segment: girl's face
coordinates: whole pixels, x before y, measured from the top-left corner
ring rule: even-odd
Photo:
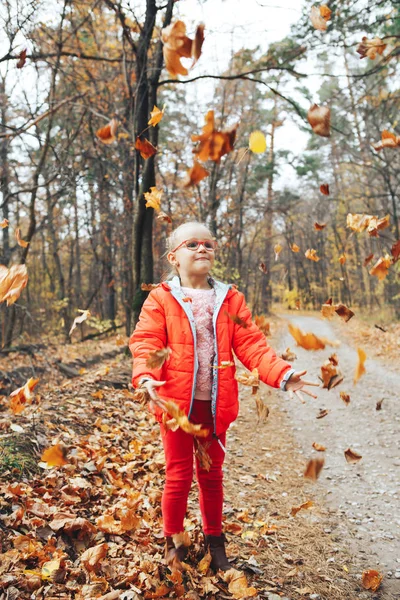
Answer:
[[[175,240],[175,251],[170,251],[167,256],[168,261],[177,267],[180,275],[207,275],[213,266],[215,257],[215,253],[213,249],[208,249],[202,244],[195,250],[188,248],[184,242],[207,241],[214,241],[208,229],[200,225],[187,225],[179,230]]]

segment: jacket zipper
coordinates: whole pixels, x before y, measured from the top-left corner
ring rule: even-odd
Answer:
[[[213,435],[217,438],[218,442],[224,451],[225,453],[225,449],[220,441],[216,433],[216,421],[217,407],[218,385],[218,380],[219,374],[217,368],[213,369],[212,404],[212,409],[214,425],[214,430]],[[216,322],[223,303],[229,290],[229,288],[224,295],[220,300],[219,305],[216,305],[213,316],[214,350],[215,348],[214,365],[216,367],[218,366],[218,348],[216,326]]]

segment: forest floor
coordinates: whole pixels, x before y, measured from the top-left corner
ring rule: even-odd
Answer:
[[[372,325],[322,321],[317,314],[291,312],[273,318],[271,344],[279,353],[289,346],[299,357],[292,363],[297,370],[307,368],[309,379],[317,380],[322,363],[333,351],[338,354],[345,381],[329,391],[319,388],[317,401],[308,397],[305,404],[261,383],[261,397],[271,410],[265,423],[259,422],[250,388],[240,386],[241,413],[228,432],[225,471],[224,527],[229,541],[228,552],[234,568],[245,573],[250,589],[246,592],[240,579],[230,583],[202,568],[201,531],[196,485],[192,487],[185,526],[193,540],[188,566],[183,575],[171,573],[164,563],[160,499],[164,474],[164,461],[157,423],[132,397],[128,389],[132,361],[114,338],[38,349],[33,356],[19,354],[0,356],[0,372],[13,372],[15,378],[41,375],[36,402],[16,416],[10,411],[7,396],[0,397],[0,600],[41,599],[109,600],[165,597],[202,598],[243,598],[333,600],[378,599],[391,600],[400,596],[399,497],[396,473],[400,465],[398,420],[395,404],[400,392],[400,376],[395,372],[396,334],[391,338]],[[285,327],[289,319],[301,329],[342,341],[340,347],[310,352],[297,347]],[[50,469],[40,458],[43,449],[59,443],[65,450],[66,465]],[[317,482],[310,482],[303,475],[308,458],[325,456],[325,465]],[[365,590],[361,583],[362,572],[376,568],[385,578],[377,591]],[[367,352],[366,372],[355,386],[352,381],[358,345]],[[349,446],[364,457],[356,464],[347,464],[343,452]],[[292,516],[292,510],[310,499],[314,505]],[[338,396],[340,390],[350,393],[350,403],[347,407]],[[68,378],[61,374],[56,358],[72,372]],[[317,452],[311,447],[314,441],[327,447],[325,452]],[[324,418],[316,419],[320,408],[330,411]],[[375,402],[382,400],[379,412]]]

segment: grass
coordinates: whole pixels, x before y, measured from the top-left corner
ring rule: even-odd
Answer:
[[[13,476],[20,478],[34,474],[39,472],[38,461],[39,453],[35,442],[21,435],[12,435],[0,439],[0,478],[12,472]]]

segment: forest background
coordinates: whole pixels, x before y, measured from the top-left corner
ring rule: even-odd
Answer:
[[[71,326],[80,309],[93,329],[102,332],[118,328],[130,334],[148,292],[141,285],[160,281],[166,272],[165,240],[172,228],[189,219],[205,221],[219,242],[214,276],[239,285],[255,313],[268,313],[276,302],[290,308],[319,308],[329,298],[391,320],[400,319],[399,248],[400,133],[399,96],[400,17],[396,1],[333,0],[328,3],[331,14],[326,31],[316,29],[309,18],[313,2],[246,2],[248,23],[234,9],[239,3],[226,1],[84,0],[4,0],[0,8],[0,263],[6,267],[25,263],[30,280],[16,302],[0,304],[1,347],[50,334],[69,339]],[[190,58],[179,59],[188,75],[173,76],[165,67],[161,30],[179,20],[186,24],[188,37],[200,40],[198,26],[204,21],[204,45],[194,67]],[[227,132],[237,125],[235,144],[224,156],[202,162],[209,174],[200,180],[193,176],[193,153],[199,155],[191,136],[200,134],[208,110],[214,110],[215,131]],[[330,108],[330,135],[316,135],[306,116],[313,103]],[[349,227],[348,214],[376,216],[385,225],[378,228]],[[250,133],[259,130],[267,137],[267,148],[262,154],[248,151]],[[137,138],[148,140],[158,151],[145,159],[137,148]],[[160,205],[149,206],[147,194],[152,186],[162,193]],[[166,107],[157,126],[148,125],[153,107]],[[284,22],[287,35],[276,41],[276,18]],[[389,130],[392,142],[379,149],[381,134]]]

